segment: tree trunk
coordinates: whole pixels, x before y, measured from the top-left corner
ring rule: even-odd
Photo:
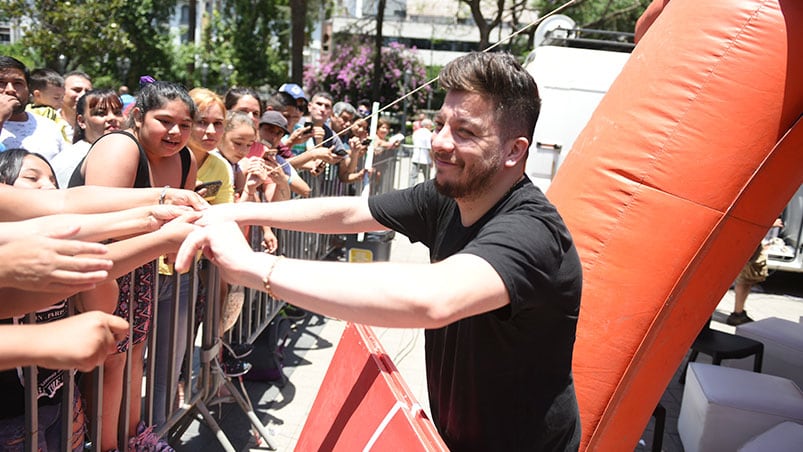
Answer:
[[[306,32],[307,0],[290,0],[291,14],[291,81],[299,85],[303,85],[303,51],[305,43]]]
[[[494,20],[489,23],[485,18],[481,9],[480,0],[459,0],[463,3],[467,4],[469,7],[473,18],[478,28],[480,38],[477,51],[484,51],[490,44],[490,32],[497,26],[501,25],[501,21],[505,6],[505,0],[496,0],[497,9],[494,15]]]
[[[197,17],[197,0],[188,0],[188,44],[195,44],[196,35]]]

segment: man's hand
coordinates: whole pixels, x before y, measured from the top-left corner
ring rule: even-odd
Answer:
[[[310,128],[301,127],[293,130],[286,141],[285,144],[291,147],[298,144],[302,143],[309,139],[313,134],[312,129]]]
[[[321,148],[315,151],[318,159],[319,159],[329,164],[336,164],[343,160],[347,154],[342,156],[334,153],[335,148],[332,146],[328,148]]]
[[[314,126],[312,131],[312,135],[314,139],[314,143],[316,144],[320,144],[323,140],[325,136],[325,131],[323,127],[321,126]]]
[[[188,235],[200,227],[193,224],[201,218],[202,213],[193,211],[190,211],[166,223],[161,227],[160,232],[163,233],[167,240],[166,246],[172,251],[178,251],[178,249]]]
[[[18,99],[15,97],[4,93],[0,93],[0,124],[1,124],[8,120],[13,113],[14,109],[19,107],[20,103]]]
[[[233,222],[224,222],[193,231],[182,244],[177,255],[175,267],[177,271],[184,272],[188,270],[198,249],[202,249],[205,256],[218,267],[224,280],[232,284],[240,284],[238,267],[244,266],[254,253],[245,239],[239,226]]]
[[[33,291],[74,293],[90,289],[108,277],[108,272],[112,267],[112,261],[103,257],[108,251],[104,245],[100,244],[67,239],[76,235],[80,228],[70,227],[59,233],[54,233],[44,236],[31,236],[12,241],[0,247],[0,285]]]
[[[50,369],[71,369],[75,368],[83,372],[89,372],[102,363],[109,354],[116,352],[116,343],[125,337],[129,328],[128,322],[117,316],[96,311],[92,311],[53,322],[31,326],[39,331],[32,340],[39,355],[36,360],[36,365]]]

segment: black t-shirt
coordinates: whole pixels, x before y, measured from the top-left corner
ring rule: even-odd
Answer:
[[[25,405],[25,393],[22,367],[9,370],[0,371],[0,391],[2,391],[2,403],[0,403],[0,421],[24,415]],[[36,398],[39,406],[53,405],[61,402],[66,372],[59,370],[52,370],[37,366],[37,381],[38,385]],[[66,301],[63,300],[53,305],[36,312],[36,323],[46,323],[66,318],[68,314]],[[11,319],[0,319],[0,324],[19,324],[26,323],[23,317],[15,317]]]
[[[378,222],[430,247],[430,260],[435,263],[459,252],[478,256],[489,262],[503,280],[511,303],[493,311],[462,319],[445,327],[426,331],[426,361],[429,396],[433,420],[450,449],[455,451],[472,450],[575,450],[579,447],[580,423],[571,370],[572,354],[580,302],[582,281],[580,261],[568,230],[554,207],[537,187],[525,177],[474,225],[463,227],[456,201],[439,194],[431,180],[405,190],[375,196],[369,199],[370,212]]]

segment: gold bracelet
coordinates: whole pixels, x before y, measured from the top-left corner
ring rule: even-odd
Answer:
[[[270,279],[279,261],[285,257],[283,256],[277,256],[271,264],[268,271],[263,279],[263,283],[265,291],[270,297],[274,299],[278,299],[271,289],[270,283]]]

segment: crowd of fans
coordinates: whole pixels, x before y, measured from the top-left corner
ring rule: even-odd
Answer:
[[[63,74],[44,68],[31,70],[12,56],[0,56],[0,216],[0,256],[2,346],[0,380],[5,402],[0,412],[1,436],[13,431],[18,436],[0,438],[2,444],[24,444],[25,408],[21,366],[38,365],[39,450],[82,449],[91,396],[89,389],[77,384],[72,444],[60,445],[61,416],[46,416],[59,410],[67,368],[86,372],[103,365],[101,450],[114,450],[122,440],[134,447],[151,432],[142,421],[140,400],[143,364],[149,329],[156,328],[157,338],[175,334],[176,350],[184,351],[187,338],[186,323],[176,331],[165,314],[151,326],[152,306],[168,312],[178,283],[179,317],[188,316],[190,279],[187,272],[175,279],[172,256],[208,204],[279,201],[311,195],[311,188],[299,173],[326,174],[348,185],[360,181],[371,171],[364,169],[364,157],[372,144],[376,153],[400,147],[403,135],[390,136],[390,123],[380,119],[376,136],[369,137],[366,101],[359,109],[322,91],[308,96],[300,86],[288,83],[264,100],[252,88],[234,87],[222,95],[201,86],[188,91],[178,84],[144,77],[134,98],[124,86],[119,91],[93,88],[91,75],[76,71]],[[184,353],[171,353],[164,340],[146,354],[155,361],[154,401],[156,426],[164,423],[166,399],[178,383],[168,375],[168,367],[178,368]],[[251,365],[240,359],[248,344],[226,344],[222,368],[230,376],[246,374]],[[129,384],[129,425],[119,428],[125,377]],[[263,227],[263,250],[274,254],[279,246],[276,234],[268,227]],[[418,118],[414,129],[431,129],[430,119]],[[130,308],[133,312],[132,338],[128,338]],[[223,282],[219,296],[224,301],[229,287]],[[131,376],[123,375],[129,355]],[[153,284],[158,279],[159,290],[154,301]],[[204,307],[204,293],[197,302]]]

